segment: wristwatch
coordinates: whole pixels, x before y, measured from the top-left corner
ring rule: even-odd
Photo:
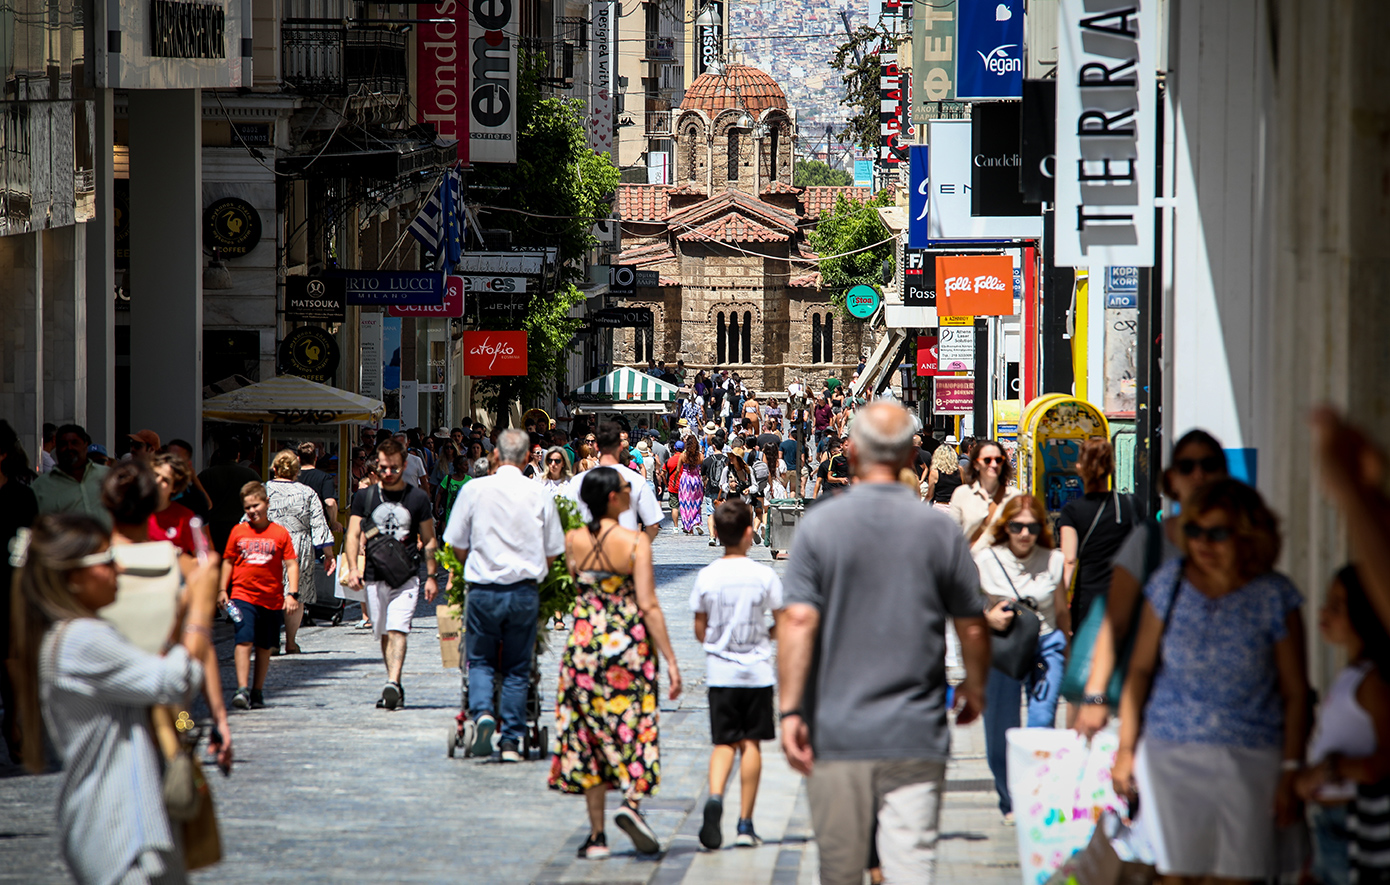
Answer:
[[[779,721],[783,721],[788,718],[794,716],[804,718],[803,710],[798,709],[791,710],[779,711]]]
[[[299,592],[291,592],[285,595],[296,600],[297,602],[300,598]]]
[[[1088,705],[1109,706],[1109,701],[1107,695],[1102,693],[1083,694],[1082,701],[1082,705]]]

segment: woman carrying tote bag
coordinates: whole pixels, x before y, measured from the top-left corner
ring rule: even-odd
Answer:
[[[1007,822],[1012,820],[1012,804],[1007,781],[1005,731],[1020,726],[1020,691],[1027,689],[1028,727],[1054,727],[1068,634],[1070,625],[1062,580],[1063,556],[1055,547],[1041,502],[1032,495],[1016,495],[1004,503],[989,536],[989,545],[974,555],[986,601],[986,619],[994,635],[996,666],[989,671],[984,718],[987,758],[999,798],[999,807]],[[1015,643],[1031,641],[1034,626],[1022,619],[1037,621],[1036,642],[1025,666],[1021,679],[1000,670],[1008,656],[999,652],[1018,652]]]

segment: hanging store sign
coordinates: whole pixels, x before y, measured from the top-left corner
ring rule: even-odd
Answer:
[[[480,252],[462,254],[456,269],[465,275],[542,275],[547,255],[540,253],[512,252]]]
[[[648,308],[609,308],[600,310],[589,317],[590,326],[605,328],[651,328],[654,323],[654,316],[652,310]]]
[[[908,246],[913,249],[921,249],[926,247],[929,241],[928,220],[929,192],[929,145],[921,144],[914,144],[909,147],[909,219]]]
[[[1056,119],[1056,224],[1055,263],[1060,266],[1086,267],[1108,265],[1152,266],[1154,262],[1154,213],[1157,113],[1155,80],[1158,0],[1061,0],[1059,7]]]
[[[313,322],[343,322],[345,318],[345,281],[341,278],[294,275],[285,278],[286,299],[285,318],[290,321]]]
[[[352,270],[331,272],[323,275],[328,278],[343,281],[346,305],[440,305],[443,301],[445,290],[445,274],[437,272]]]
[[[364,313],[360,314],[359,323],[360,373],[358,390],[362,395],[378,400],[382,399],[383,391],[383,363],[382,358],[384,323],[384,316],[379,313]]]
[[[903,299],[904,305],[918,307],[935,307],[937,303],[935,254],[926,250],[908,249],[905,253]]]
[[[928,120],[927,103],[952,102],[956,100],[955,70],[957,24],[956,3],[923,3],[915,5],[912,21],[913,41],[912,71],[914,80],[913,101],[917,103],[912,118],[922,121]]]
[[[610,268],[610,276],[609,289],[611,295],[634,295],[636,287],[636,267],[629,265],[615,265]]]
[[[971,414],[974,410],[974,377],[949,377],[939,376],[933,379],[934,392],[933,405],[933,412],[938,415],[961,414],[959,415]]]
[[[917,337],[917,358],[916,373],[917,377],[931,377],[937,375],[939,370],[938,347],[938,335],[925,335]]]
[[[393,317],[444,318],[462,317],[464,313],[465,289],[463,278],[456,276],[449,276],[446,280],[446,290],[443,302],[438,305],[392,305],[387,308],[387,315]]]
[[[277,374],[299,376],[318,383],[331,384],[334,380],[340,357],[338,345],[333,336],[319,326],[302,326],[291,331],[282,342],[277,353]]]
[[[469,163],[469,20],[467,0],[444,0],[438,3],[422,4],[418,7],[420,22],[416,23],[417,65],[416,75],[417,122],[431,124],[443,139],[457,141],[457,160]]]
[[[956,98],[965,101],[983,101],[1021,98],[1023,77],[1024,13],[1022,0],[961,0],[957,4],[958,10],[956,60]]]
[[[973,326],[944,326],[939,328],[938,343],[938,365],[940,370],[944,372],[971,371],[974,367],[975,355],[975,330]]]
[[[700,12],[707,10],[713,11],[717,25],[697,27],[695,46],[696,53],[695,64],[696,74],[704,73],[719,63],[725,18],[723,0],[712,0],[700,5]]]
[[[1020,186],[1021,150],[1021,104],[1016,102],[991,102],[972,107],[971,211],[973,216],[1041,216],[1041,204],[1024,202]]]
[[[463,335],[464,373],[472,377],[523,376],[528,375],[527,332],[522,331],[465,331]]]
[[[477,276],[462,276],[455,278],[460,280],[465,292],[495,293],[510,294],[525,293],[527,289],[527,278],[510,276],[497,277]]]
[[[240,198],[228,197],[215,200],[204,210],[204,249],[215,250],[221,257],[237,257],[246,255],[256,246],[262,236],[262,224],[258,211],[248,202]]]
[[[896,167],[903,159],[899,153],[903,148],[901,76],[896,53],[886,51],[886,47],[879,52],[880,66],[880,146],[879,161],[890,167]]]
[[[614,66],[615,5],[614,0],[593,0],[591,5],[590,82],[589,111],[586,132],[589,148],[596,153],[613,152],[614,117]]]
[[[1014,314],[1012,257],[1008,255],[987,255],[938,255],[936,259],[936,276],[938,288],[937,316],[1010,316]]]
[[[1131,266],[1113,267],[1106,268],[1105,283],[1105,308],[1110,309],[1133,309],[1138,307],[1138,293],[1139,269]]]
[[[928,227],[930,240],[968,239],[973,240],[1004,240],[1041,238],[1044,221],[1041,216],[972,216],[972,172],[974,160],[972,149],[972,124],[970,120],[934,120],[930,122],[929,189]]]
[[[856,285],[849,290],[846,295],[846,307],[851,316],[860,319],[869,319],[877,309],[881,300],[878,290],[871,286],[863,285]]]
[[[1021,163],[1019,173],[1020,187],[1024,201],[1032,203],[1054,201],[1054,183],[1056,163],[1056,80],[1029,79],[1024,81],[1022,116]]]
[[[470,0],[468,21],[469,31],[469,69],[471,73],[468,128],[470,163],[516,163],[517,72],[517,46],[514,38],[519,29],[519,5],[509,0]]]

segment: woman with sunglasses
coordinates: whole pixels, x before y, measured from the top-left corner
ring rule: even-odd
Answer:
[[[578,458],[575,468],[575,476],[599,466],[596,436],[591,433],[584,437],[577,450]]]
[[[63,763],[58,815],[62,854],[77,882],[184,882],[186,873],[163,801],[161,755],[152,735],[150,707],[157,704],[183,704],[202,685],[203,671],[199,664],[211,647],[211,624],[216,591],[216,564],[200,566],[193,572],[166,652],[161,656],[139,650],[96,614],[117,599],[117,569],[107,533],[92,517],[74,514],[40,515],[31,530],[18,537],[9,554],[17,572],[12,658],[21,719],[23,763],[36,774],[45,769],[43,730],[45,722]]]
[[[999,521],[1003,506],[1011,499],[1020,494],[1020,489],[1010,485],[1012,477],[1012,466],[999,442],[987,439],[975,443],[970,457],[975,478],[972,483],[959,487],[952,495],[949,506],[950,515],[962,529],[974,553],[989,548],[993,536],[992,529]]]
[[[1180,557],[1178,518],[1170,514],[1161,524],[1140,523],[1132,529],[1111,562],[1111,578],[1106,597],[1105,620],[1101,623],[1090,652],[1089,674],[1082,697],[1067,696],[1080,704],[1074,726],[1080,734],[1091,737],[1106,725],[1111,712],[1110,702],[1119,700],[1115,695],[1107,699],[1116,668],[1116,649],[1124,647],[1135,624],[1143,584],[1159,565]],[[1206,483],[1226,478],[1228,470],[1224,451],[1215,437],[1201,429],[1194,429],[1183,435],[1173,448],[1170,465],[1161,475],[1162,490],[1165,496],[1185,507],[1190,498]],[[1077,656],[1087,652],[1079,643],[1073,649],[1073,667],[1082,662]],[[1081,630],[1082,620],[1073,620],[1074,629]]]
[[[1116,793],[1140,796],[1159,874],[1167,881],[1264,881],[1280,874],[1278,828],[1293,824],[1300,812],[1294,786],[1306,749],[1308,705],[1301,595],[1288,578],[1272,570],[1281,549],[1277,521],[1255,489],[1231,478],[1204,485],[1182,508],[1180,540],[1183,558],[1161,566],[1145,585],[1141,619],[1120,704],[1120,744],[1112,774]]]
[[[1093,437],[1082,441],[1076,469],[1084,484],[1084,495],[1063,505],[1058,524],[1061,549],[1065,558],[1063,579],[1071,594],[1070,605],[1071,623],[1079,625],[1084,621],[1094,600],[1103,596],[1111,581],[1112,559],[1139,518],[1131,496],[1120,494],[1112,485],[1115,463],[1113,446],[1105,437]]]
[[[1070,626],[1062,577],[1063,555],[1055,546],[1042,503],[1035,496],[1019,494],[1007,499],[988,537],[988,545],[974,555],[985,600],[986,620],[993,632],[1007,632],[1015,618],[1037,618],[1040,623],[1034,669],[1026,680],[1017,680],[997,669],[989,670],[984,717],[987,759],[999,799],[999,809],[1008,823],[1014,818],[1007,778],[1005,733],[1020,725],[1020,692],[1026,689],[1028,728],[1052,728],[1055,722]]]
[[[554,494],[561,494],[568,485],[572,476],[568,457],[564,449],[558,446],[553,446],[545,451],[543,463],[545,471],[537,477],[538,481]]]

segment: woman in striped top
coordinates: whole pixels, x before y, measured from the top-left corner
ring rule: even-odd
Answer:
[[[154,656],[137,649],[94,613],[116,600],[117,574],[106,530],[86,515],[58,514],[40,516],[31,532],[12,543],[11,560],[19,572],[13,642],[24,764],[36,773],[44,768],[41,721],[46,721],[64,766],[58,812],[64,857],[78,882],[106,885],[117,882],[184,882],[185,874],[163,802],[161,760],[151,733],[149,709],[152,704],[181,703],[202,684],[200,661],[210,644],[212,610],[216,593],[216,566],[201,566],[190,578],[184,606],[166,655]]]

